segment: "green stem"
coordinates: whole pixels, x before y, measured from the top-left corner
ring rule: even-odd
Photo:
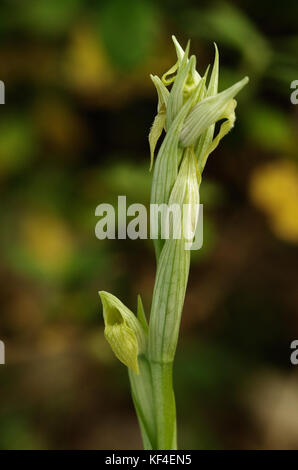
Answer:
[[[151,362],[152,385],[156,430],[156,450],[177,450],[176,416],[176,410],[172,379],[172,375],[173,363],[167,363]]]
[[[140,427],[145,450],[177,450],[176,423],[176,411],[175,400],[172,381],[172,375],[173,363],[165,363],[149,361],[144,354],[139,357],[139,364],[140,374],[138,375],[129,369],[129,376],[131,387],[132,396]]]
[[[141,355],[138,357],[139,369],[139,374],[134,373],[131,369],[128,369],[132,396],[141,431],[145,451],[155,449],[157,445],[156,440],[156,433],[155,412],[153,399],[151,367],[149,362],[145,355]]]

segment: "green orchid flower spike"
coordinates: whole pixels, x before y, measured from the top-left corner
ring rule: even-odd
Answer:
[[[158,235],[154,241],[157,269],[148,326],[140,296],[136,315],[114,296],[105,292],[100,292],[102,302],[105,325],[105,335],[118,359],[128,367],[132,396],[140,426],[145,449],[161,449],[170,450],[177,449],[176,408],[172,380],[172,371],[179,333],[180,323],[188,279],[190,263],[190,250],[186,248],[186,241],[192,243],[198,219],[197,209],[200,199],[199,192],[202,175],[208,157],[216,148],[222,139],[232,128],[235,122],[236,96],[248,82],[247,76],[224,91],[218,92],[219,58],[217,46],[215,44],[215,57],[209,79],[209,66],[202,76],[196,69],[196,57],[189,55],[190,43],[184,50],[173,36],[178,61],[161,77],[151,75],[151,79],[156,89],[158,98],[157,113],[149,134],[150,158],[150,170],[153,169],[151,196],[151,204],[175,205],[182,209],[186,205],[189,209],[186,222],[186,229],[179,238],[174,236],[174,217],[171,223],[172,229],[168,238],[162,237],[158,221],[154,231]],[[156,158],[154,156],[157,142],[165,134]],[[222,121],[218,133],[214,136],[216,123]]]

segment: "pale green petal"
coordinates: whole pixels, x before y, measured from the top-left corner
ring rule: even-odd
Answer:
[[[158,105],[157,109],[159,113],[156,115],[149,134],[150,158],[150,172],[153,166],[154,158],[154,153],[156,145],[161,134],[164,128],[166,131],[166,110],[169,92],[158,76],[150,75],[151,79],[155,86],[158,94]]]
[[[174,204],[178,204],[182,206],[184,204],[195,203],[199,204],[199,193],[198,189],[200,182],[200,177],[197,170],[197,166],[193,150],[190,146],[189,148],[185,149],[177,178],[170,195],[169,201],[169,205]]]
[[[192,64],[195,60],[194,56],[192,56],[191,61],[188,61],[189,44],[183,58],[182,62],[180,66],[172,88],[167,102],[167,116],[166,121],[168,130],[170,128],[171,124],[177,115],[181,108],[183,104],[183,96],[184,86],[186,82],[189,72],[191,68]]]
[[[157,115],[156,115],[150,131],[148,139],[149,139],[150,153],[150,167],[149,172],[152,169],[154,161],[154,153],[156,146],[157,143],[160,137],[165,126],[166,118],[166,111],[165,107],[161,108]]]
[[[190,41],[188,41],[182,60],[179,59],[179,55],[177,61],[167,72],[163,74],[162,78],[162,82],[167,86],[168,86],[173,83],[176,79],[176,75],[175,74],[180,68],[182,64],[186,65],[188,61],[188,57],[190,46]]]
[[[182,61],[184,55],[184,51],[177,39],[174,35],[172,35],[172,39],[175,47],[178,61],[178,65],[180,65]],[[194,69],[193,73],[196,83],[198,83],[201,78],[200,74]]]
[[[182,209],[184,205],[189,205],[190,211],[188,215],[190,227],[188,233],[193,233],[194,235],[197,221],[197,208],[200,202],[199,191],[199,187],[201,180],[198,170],[195,156],[192,148],[190,147],[185,150],[182,162],[180,166],[178,176],[171,193],[169,200],[169,205],[178,204]],[[182,227],[182,219],[180,222]]]
[[[217,135],[211,143],[207,149],[205,154],[202,156],[202,160],[199,163],[201,167],[201,172],[204,167],[206,163],[208,157],[216,148],[221,140],[232,128],[234,124],[236,118],[235,113],[235,109],[237,104],[236,100],[232,99],[228,104],[225,109],[223,115],[219,119],[226,119],[221,125],[220,129]]]
[[[169,95],[169,91],[165,86],[158,76],[150,75],[150,77],[156,88],[158,96],[158,102],[157,111],[159,111],[161,107],[165,106],[166,108]]]
[[[239,91],[248,83],[248,77],[245,77],[234,85],[220,93],[214,96],[205,98],[192,109],[186,119],[180,136],[180,142],[182,146],[187,147],[194,144],[197,138],[211,125],[217,122],[222,114],[227,103],[236,96]]]
[[[215,55],[213,67],[209,83],[207,92],[207,96],[212,96],[218,93],[218,87],[219,67],[219,56],[218,49],[216,43],[214,43],[215,51]]]
[[[206,161],[205,157],[207,150],[211,144],[214,134],[215,124],[213,124],[201,134],[197,140],[195,144],[195,153],[197,157],[198,165],[200,172],[202,173]],[[215,49],[215,55],[213,67],[208,87],[206,94],[207,97],[216,95],[218,91],[219,64],[219,56],[218,49],[216,43],[214,43]]]
[[[177,70],[179,65],[177,61],[168,71],[164,73],[162,77],[162,81],[164,85],[168,86],[173,83],[176,77],[176,75],[175,74]]]
[[[177,39],[174,35],[172,35],[172,39],[175,47],[178,60],[179,65],[182,62],[184,54],[184,50],[183,49],[179,43]]]

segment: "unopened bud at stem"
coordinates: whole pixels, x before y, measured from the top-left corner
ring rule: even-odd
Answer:
[[[100,291],[99,293],[103,306],[103,313],[105,325],[105,329],[104,334],[112,349],[117,358],[131,370],[138,374],[139,372],[138,359],[138,355],[143,353],[145,351],[147,339],[145,330],[138,318],[115,296],[105,291]]]

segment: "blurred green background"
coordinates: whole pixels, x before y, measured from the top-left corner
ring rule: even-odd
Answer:
[[[130,397],[126,369],[114,357],[103,336],[103,323],[97,290],[109,290],[135,311],[137,293],[141,293],[148,312],[155,274],[154,254],[151,241],[100,241],[95,238],[95,207],[102,202],[116,203],[118,195],[126,194],[129,202],[149,203],[151,179],[147,138],[158,101],[148,73],[161,74],[176,61],[170,34],[175,34],[183,46],[191,38],[191,52],[197,55],[199,72],[213,61],[213,40],[220,49],[220,90],[249,74],[251,82],[239,96],[236,127],[209,158],[200,195],[204,206],[204,248],[194,253],[175,368],[180,448],[189,449],[298,449],[298,369],[290,363],[290,342],[298,337],[298,107],[290,103],[290,83],[298,77],[298,5],[296,1],[279,2],[248,0],[236,1],[44,0],[2,0],[0,7],[0,78],[6,85],[6,104],[0,107],[0,164],[1,204],[0,260],[1,292],[0,338],[6,343],[6,366],[0,366],[0,449],[134,449],[142,446]]]

